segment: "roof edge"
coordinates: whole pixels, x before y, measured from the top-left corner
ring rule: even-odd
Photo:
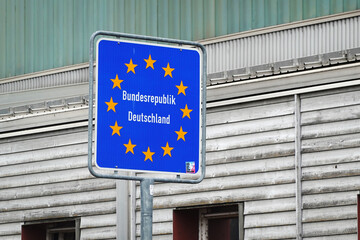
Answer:
[[[222,36],[200,40],[198,42],[205,46],[208,45],[217,43],[221,42],[230,41],[235,39],[239,39],[257,35],[265,34],[275,32],[281,31],[313,25],[334,21],[350,18],[356,17],[360,16],[360,10],[351,11],[330,15],[309,19],[303,20],[277,25],[256,29],[235,33],[230,34]]]

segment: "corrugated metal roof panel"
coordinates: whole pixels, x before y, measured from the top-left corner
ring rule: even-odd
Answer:
[[[24,91],[29,90],[60,86],[66,85],[79,84],[86,82],[88,82],[89,74],[89,69],[88,64],[80,64],[71,67],[55,69],[51,71],[41,72],[37,74],[31,74],[13,78],[6,79],[1,83],[0,81],[0,93],[6,93]]]
[[[254,75],[264,74],[271,68],[277,68],[269,70],[276,72],[283,72],[297,70],[300,68],[314,67],[314,61],[320,66],[341,63],[342,60],[347,61],[358,58],[350,55],[344,55],[346,50],[360,47],[360,11],[358,14],[349,18],[333,21],[290,28],[288,27],[278,31],[272,31],[264,33],[242,34],[232,38],[218,39],[214,41],[203,43],[207,49],[208,53],[208,73],[211,74],[222,72],[222,76],[218,80],[214,80],[211,84],[217,84],[223,81],[223,72],[229,72],[229,79],[226,78],[225,82],[233,79],[231,71],[236,70],[234,75],[242,75],[234,77],[238,80],[245,78],[250,77],[249,68],[253,72],[259,71]],[[83,83],[88,81],[88,64],[74,65],[69,68],[62,68],[42,73],[26,75],[18,77],[0,80],[0,93],[15,92],[33,89],[73,84]],[[306,59],[307,65],[299,62],[295,63],[291,60],[303,58],[310,56],[314,56],[316,58]],[[320,56],[334,51],[339,56]],[[260,69],[250,67],[262,65]],[[277,62],[282,62],[282,64],[274,64]]]
[[[360,9],[360,1],[356,0],[338,1],[306,1],[296,0],[292,1],[282,0],[153,0],[146,1],[142,0],[137,1],[129,0],[108,0],[104,1],[92,0],[2,0],[0,5],[0,78],[5,78],[13,76],[80,63],[88,62],[88,44],[90,36],[96,30],[105,30],[191,40],[197,40],[281,24],[342,12]]]
[[[360,47],[360,16],[313,25],[262,34],[243,37],[239,34],[237,39],[225,41],[220,41],[208,44],[204,43],[208,52],[208,73],[212,73],[270,63],[299,58],[354,48]]]

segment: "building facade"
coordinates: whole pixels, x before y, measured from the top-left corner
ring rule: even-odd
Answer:
[[[162,1],[170,5],[178,3],[179,27],[168,28],[168,37],[199,40],[208,51],[206,178],[197,185],[159,183],[154,185],[153,239],[358,239],[358,204],[360,185],[360,97],[360,14],[358,1],[339,1],[321,5],[310,12],[310,2],[302,1],[303,16],[311,16],[299,19],[291,16],[301,16],[288,1],[277,1],[277,22],[271,23],[270,16],[263,14],[263,24],[256,25],[257,14],[252,14],[252,27],[244,27],[244,16],[228,17],[209,26],[213,34],[207,35],[207,8],[214,7],[210,17],[219,16],[226,3],[226,15],[236,1],[215,1],[208,6],[202,1],[203,14],[201,26],[195,25],[195,0],[184,3]],[[9,58],[10,50],[6,50],[6,64],[0,64],[6,73],[1,75],[0,86],[0,239],[140,239],[140,189],[136,182],[94,178],[87,169],[88,136],[87,132],[89,103],[88,66],[86,56],[73,62],[60,61],[58,50],[51,50],[58,64],[45,67],[27,60],[36,50],[21,44],[14,47],[24,46],[24,66],[19,66],[19,72],[6,65],[21,58],[21,54]],[[125,0],[106,3],[107,9],[122,3],[127,9],[142,13],[143,5]],[[269,1],[254,1],[248,11],[253,13],[266,7],[274,14]],[[167,12],[167,19],[176,14],[176,10],[163,10],[158,3],[156,12],[158,21]],[[51,9],[62,9],[60,2],[50,1]],[[231,23],[240,21],[239,27],[229,32]],[[11,45],[3,38],[0,42],[3,50]],[[249,1],[239,1],[235,5],[244,8]],[[186,22],[186,9],[190,9],[191,22]],[[5,0],[6,9],[11,10],[14,3]],[[142,33],[140,25],[134,24],[134,32]],[[170,29],[180,31],[181,35],[170,35]],[[197,27],[201,28],[202,36],[196,38]],[[279,9],[287,6],[292,10],[287,13]],[[81,6],[71,4],[72,13]],[[21,19],[20,14],[5,19]],[[17,0],[20,7],[29,3]],[[355,7],[354,11],[346,12],[348,6]],[[180,26],[192,26],[188,32]],[[155,35],[161,36],[159,24]],[[33,12],[35,4],[25,10]],[[6,33],[11,28],[6,20]],[[90,9],[98,5],[88,2]],[[66,44],[62,49],[72,48]]]

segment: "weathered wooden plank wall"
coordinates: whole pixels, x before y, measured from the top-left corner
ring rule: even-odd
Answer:
[[[360,153],[360,131],[359,127],[360,113],[360,87],[353,87],[344,89],[334,90],[316,94],[307,94],[302,96],[302,104],[301,108],[302,116],[302,138],[303,188],[303,229],[304,239],[357,239],[357,197],[360,187],[360,163],[359,159]]]
[[[303,239],[356,239],[357,227],[356,202],[360,187],[360,86],[300,94],[301,140],[302,184],[302,222],[296,222],[296,204],[295,143],[296,139],[295,120],[296,105],[292,95],[284,97],[230,105],[208,109],[207,124],[207,178],[199,185],[169,184],[156,184],[154,190],[154,223],[153,227],[154,239],[172,239],[172,214],[174,208],[201,206],[222,203],[244,202],[244,217],[245,239],[296,239],[297,224],[303,228]],[[72,129],[54,130],[18,136],[0,138],[0,239],[21,239],[21,225],[26,221],[81,216],[81,238],[86,239],[116,239],[116,185],[114,180],[94,179],[87,170],[87,127],[77,127]],[[136,235],[140,234],[140,211],[139,189],[136,191]],[[11,131],[16,131],[16,126],[12,123]],[[26,123],[26,119],[19,119],[19,123]],[[31,119],[32,125],[37,119]]]
[[[303,239],[357,239],[357,215],[356,202],[360,187],[360,86],[342,89],[321,91],[301,95],[301,139],[301,149],[302,171],[301,182],[302,202],[301,223],[296,223],[295,144],[295,107],[294,96],[240,104],[209,109],[207,116],[207,171],[205,180],[197,185],[171,184],[156,184],[154,188],[154,212],[153,239],[168,239],[172,237],[172,214],[174,208],[201,206],[213,204],[236,202],[244,202],[244,217],[245,239],[295,239],[297,234],[297,224],[301,226]],[[137,189],[137,203],[136,231],[138,238],[140,233],[140,214],[139,189]]]
[[[154,190],[154,223],[153,227],[154,239],[168,239],[172,237],[172,208],[194,206],[209,204],[240,202],[245,201],[245,225],[247,238],[262,236],[274,231],[274,227],[278,228],[278,232],[290,237],[295,237],[295,211],[294,146],[294,120],[293,115],[294,109],[293,96],[278,99],[251,103],[208,110],[207,121],[207,171],[205,180],[201,183],[196,185],[176,184],[156,184]],[[139,237],[140,229],[138,224],[136,233]],[[141,203],[137,199],[137,209]],[[136,220],[139,225],[139,212]],[[139,189],[136,194],[139,198]]]
[[[21,225],[25,222],[72,217],[80,217],[81,239],[116,239],[116,185],[114,180],[95,179],[90,174],[87,168],[87,127],[81,127],[76,128],[32,134],[0,139],[0,239],[21,239]]]

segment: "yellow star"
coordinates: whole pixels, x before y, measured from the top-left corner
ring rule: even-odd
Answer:
[[[163,67],[163,69],[165,72],[164,78],[165,77],[168,75],[172,78],[172,72],[174,69],[175,68],[170,68],[169,63],[168,63],[166,68]]]
[[[165,147],[161,147],[164,151],[163,157],[164,156],[167,154],[171,157],[171,151],[173,148],[174,147],[169,147],[168,142],[167,143]]]
[[[126,65],[128,69],[127,68],[127,72],[128,74],[131,70],[135,75],[135,68],[137,65],[138,64],[133,64],[132,59],[129,60],[131,61],[127,64],[126,62],[125,65]]]
[[[150,54],[148,59],[144,59],[145,62],[147,63],[146,68],[147,69],[149,67],[151,67],[153,70],[154,68],[153,64],[157,61],[152,59],[151,60],[151,56]]]
[[[122,84],[123,80],[118,79],[118,74],[117,74],[115,79],[111,79],[112,82],[114,83],[112,89],[115,89],[113,88],[118,87],[120,90],[121,88],[120,84],[121,82]]]
[[[179,131],[175,131],[178,136],[177,140],[181,139],[180,138],[184,140],[185,142],[185,137],[184,137],[187,133],[186,131],[185,133],[182,129],[182,128],[181,126]]]
[[[116,134],[115,133],[119,135],[120,137],[120,129],[124,128],[120,126],[118,126],[117,121],[116,121],[114,125],[115,126],[110,126],[112,129],[113,130],[112,135]]]
[[[144,160],[145,162],[148,158],[149,159],[153,162],[152,157],[153,154],[154,156],[155,152],[151,152],[149,146],[146,152],[143,152],[143,153],[145,156],[145,160]]]
[[[134,154],[134,150],[133,150],[136,145],[131,143],[131,139],[130,138],[128,144],[123,144],[126,148],[126,153],[130,152],[129,151]]]
[[[112,111],[117,112],[115,110],[115,106],[119,103],[113,102],[112,96],[109,102],[105,102],[108,106],[107,112],[110,110],[114,110]]]
[[[187,104],[186,105],[184,109],[180,109],[183,113],[182,119],[183,118],[186,116],[190,119],[190,112],[194,111],[192,109],[188,109]]]
[[[186,97],[185,90],[186,89],[189,87],[183,85],[183,84],[182,80],[180,85],[176,85],[176,86],[178,89],[178,95],[181,93],[183,93]]]

